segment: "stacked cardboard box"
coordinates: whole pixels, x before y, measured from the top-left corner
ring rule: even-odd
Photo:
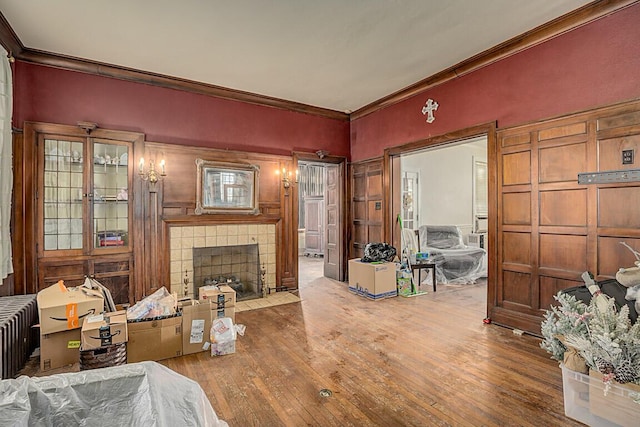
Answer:
[[[80,366],[81,370],[101,368],[122,365],[126,363],[126,343],[128,339],[127,320],[125,311],[116,311],[93,316],[87,316],[84,321],[81,333]]]
[[[37,293],[37,299],[40,322],[40,347],[41,371],[46,371],[79,362],[79,350],[81,343],[81,328],[85,317],[101,313],[104,309],[104,301],[101,293],[83,287],[67,288],[61,281]]]
[[[208,301],[211,303],[212,315],[212,319],[219,318],[230,317],[235,323],[235,313],[236,293],[234,289],[227,285],[219,285],[215,286],[204,286],[199,288],[199,301]]]

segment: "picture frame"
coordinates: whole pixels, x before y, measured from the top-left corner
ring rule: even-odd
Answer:
[[[241,214],[254,215],[259,213],[258,200],[259,165],[210,161],[202,159],[196,159],[197,173],[197,196],[195,214]]]

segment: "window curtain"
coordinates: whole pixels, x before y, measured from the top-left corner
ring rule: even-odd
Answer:
[[[0,161],[0,279],[4,279],[13,272],[10,226],[13,183],[12,144],[12,130],[11,126],[12,110],[12,74],[6,50],[0,45]]]

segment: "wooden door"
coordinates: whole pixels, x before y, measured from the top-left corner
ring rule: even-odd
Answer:
[[[343,182],[342,165],[328,164],[325,168],[326,185],[325,186],[325,228],[324,239],[325,243],[324,272],[324,276],[336,280],[343,280],[343,249],[344,243],[342,231],[343,227],[341,206],[343,206]]]
[[[375,159],[360,163],[353,164],[351,170],[351,207],[352,229],[351,236],[352,240],[349,258],[360,258],[364,253],[364,249],[367,243],[382,242],[384,230],[383,223],[384,218],[383,195],[383,168],[382,159]]]
[[[321,197],[307,197],[304,204],[305,214],[305,256],[324,256],[324,199]]]

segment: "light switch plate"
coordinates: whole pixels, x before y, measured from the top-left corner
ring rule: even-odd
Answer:
[[[634,163],[634,151],[633,149],[630,149],[626,150],[622,150],[622,163],[623,165],[632,164]]]

